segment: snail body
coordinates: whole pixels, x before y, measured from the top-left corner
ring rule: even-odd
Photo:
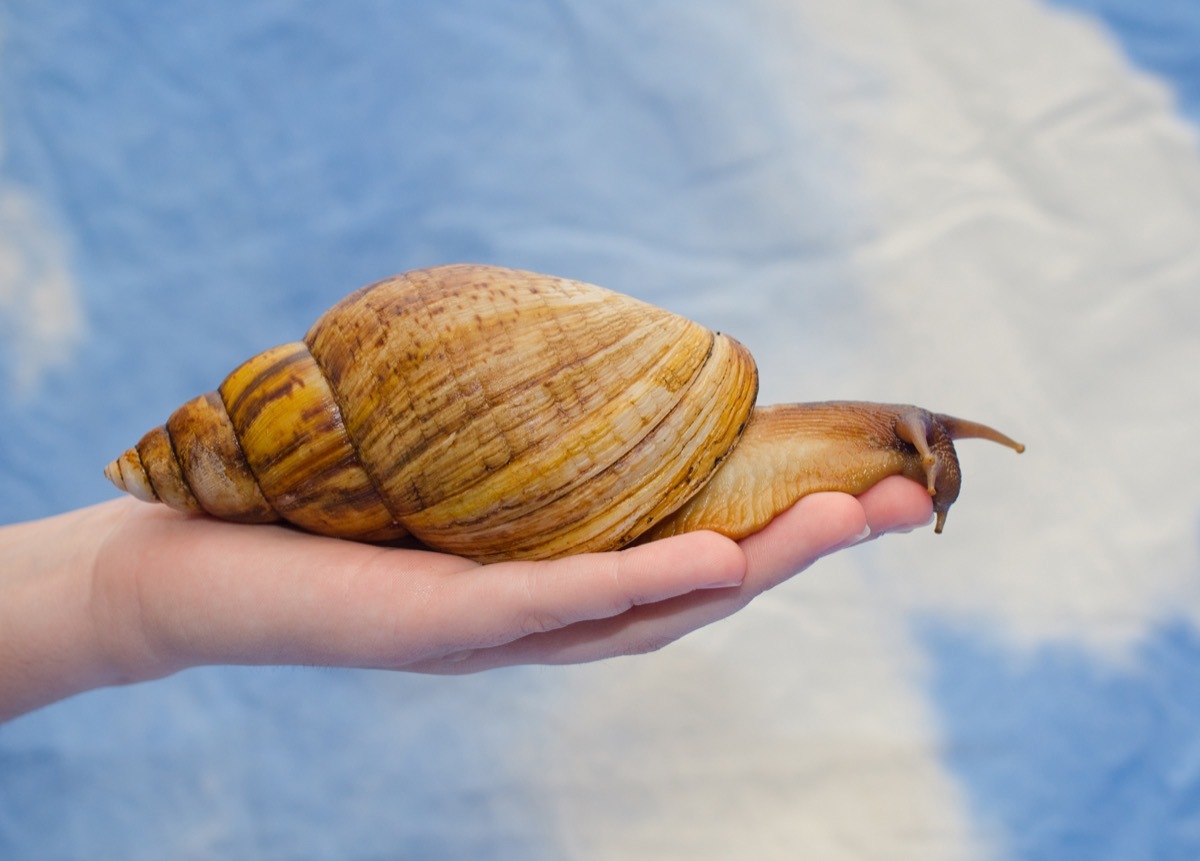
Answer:
[[[737,341],[652,305],[582,282],[489,266],[454,265],[411,271],[360,289],[326,311],[301,341],[266,350],[236,368],[217,389],[186,403],[104,470],[111,482],[141,499],[238,522],[286,522],[319,534],[383,543],[410,535],[428,547],[476,559],[545,558],[618,547],[683,531],[715,529],[736,538],[755,532],[804,494],[824,489],[858,493],[890,474],[905,474],[928,484],[940,525],[958,493],[959,470],[951,439],[979,435],[1020,450],[1020,445],[989,428],[908,406],[837,402],[756,408],[757,374],[751,355]]]

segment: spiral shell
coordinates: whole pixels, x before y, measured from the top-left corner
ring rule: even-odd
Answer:
[[[243,523],[284,520],[314,533],[383,542],[410,534],[429,547],[485,561],[507,558],[544,558],[623,546],[692,497],[732,449],[753,408],[758,383],[753,359],[738,342],[660,308],[581,282],[494,267],[457,265],[408,272],[361,289],[325,312],[302,341],[268,349],[234,370],[217,389],[185,404],[105,470],[114,484],[140,498]]]

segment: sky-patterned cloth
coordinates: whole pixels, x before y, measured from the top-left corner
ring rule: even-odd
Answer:
[[[738,337],[759,359],[763,401],[851,398],[911,402],[993,423],[1029,444],[1025,456],[964,442],[965,486],[944,533],[895,536],[832,557],[725,621],[653,655],[572,668],[518,668],[462,678],[291,668],[205,668],[134,688],[95,691],[0,725],[0,858],[117,859],[859,859],[1111,861],[1200,858],[1200,452],[1200,135],[1200,6],[1189,0],[929,0],[905,5],[854,0],[362,3],[285,0],[229,5],[15,0],[0,11],[0,523],[34,518],[112,497],[103,464],[249,355],[296,337],[341,294],[397,271],[451,261],[496,263],[592,281],[660,304]]]

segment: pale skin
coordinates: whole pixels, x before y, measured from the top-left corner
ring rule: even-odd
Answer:
[[[731,614],[828,553],[888,532],[909,530],[931,522],[932,502],[926,487],[895,475],[859,495],[820,492],[805,497],[757,533],[736,542],[711,532],[691,532],[623,550],[539,562],[513,561],[486,565],[431,551],[373,547],[274,526],[246,526],[193,516],[123,498],[46,519],[0,527],[0,722],[93,688],[148,681],[200,665],[323,665],[458,674],[517,664],[569,664],[650,652]]]

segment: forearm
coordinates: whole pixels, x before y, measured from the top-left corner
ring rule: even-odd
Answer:
[[[96,552],[120,514],[120,506],[106,504],[43,520],[0,527],[0,661],[0,721],[91,688],[124,681],[102,646],[96,622],[91,579]]]

